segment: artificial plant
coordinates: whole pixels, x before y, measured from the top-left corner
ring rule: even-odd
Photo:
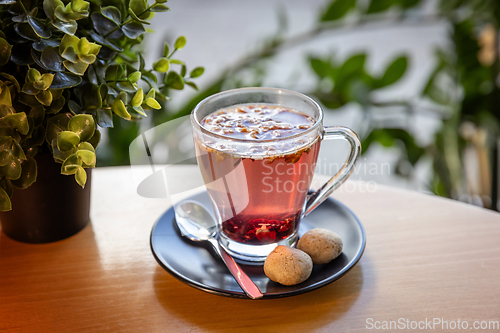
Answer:
[[[61,174],[74,176],[78,185],[85,186],[87,176],[84,168],[94,167],[96,163],[95,150],[100,140],[100,128],[113,127],[114,115],[129,121],[135,121],[147,116],[147,111],[161,108],[159,102],[169,98],[161,92],[167,87],[173,89],[183,89],[185,84],[196,87],[190,79],[203,74],[203,67],[195,68],[188,76],[185,64],[181,60],[172,58],[174,53],[184,47],[186,40],[183,36],[178,38],[172,48],[165,44],[164,55],[148,70],[139,48],[153,13],[168,11],[165,0],[157,0],[150,5],[147,0],[73,0],[69,1],[53,0],[0,0],[0,211],[12,210],[10,198],[14,188],[25,189],[36,181],[37,171],[36,154],[51,153],[55,161],[61,164]]]

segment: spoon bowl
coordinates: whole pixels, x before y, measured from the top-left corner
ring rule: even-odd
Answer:
[[[235,279],[243,290],[250,298],[255,299],[263,297],[263,295],[259,289],[228,253],[218,244],[218,231],[216,223],[212,216],[202,204],[192,200],[187,200],[181,202],[175,206],[175,219],[178,227],[182,235],[192,241],[205,241],[210,242],[216,253],[221,257]]]
[[[187,200],[178,204],[175,209],[176,221],[181,232],[184,236],[193,241],[207,241],[211,238],[217,238],[217,226],[212,216],[202,204],[191,200]]]

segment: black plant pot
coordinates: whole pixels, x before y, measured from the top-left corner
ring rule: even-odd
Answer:
[[[60,175],[61,164],[54,162],[52,154],[46,153],[35,156],[38,168],[36,182],[26,189],[15,189],[11,198],[13,210],[6,212],[0,212],[0,220],[3,232],[9,237],[15,240],[28,243],[47,243],[63,239],[75,234],[84,228],[89,221],[90,199],[91,169],[86,169],[87,175],[87,182],[84,190],[77,184],[73,176]]]

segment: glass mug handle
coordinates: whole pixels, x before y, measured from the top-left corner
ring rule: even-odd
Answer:
[[[347,127],[337,126],[331,126],[323,128],[323,140],[338,139],[342,139],[348,141],[351,149],[348,157],[342,168],[340,169],[338,173],[331,178],[320,188],[312,194],[308,195],[304,215],[306,216],[322,203],[331,193],[347,180],[354,170],[356,163],[361,151],[361,143],[357,134]]]

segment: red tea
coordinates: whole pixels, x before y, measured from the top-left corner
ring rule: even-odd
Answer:
[[[294,234],[298,228],[304,205],[313,175],[320,146],[319,136],[307,141],[303,137],[295,140],[294,136],[308,130],[314,123],[313,119],[298,111],[291,109],[268,104],[247,104],[219,110],[205,117],[201,123],[204,128],[213,133],[222,135],[228,139],[195,140],[199,167],[212,200],[216,206],[222,226],[222,235],[237,242],[252,245],[261,245],[279,242]],[[231,138],[249,140],[242,144],[231,140]],[[275,140],[289,137],[291,140]]]

